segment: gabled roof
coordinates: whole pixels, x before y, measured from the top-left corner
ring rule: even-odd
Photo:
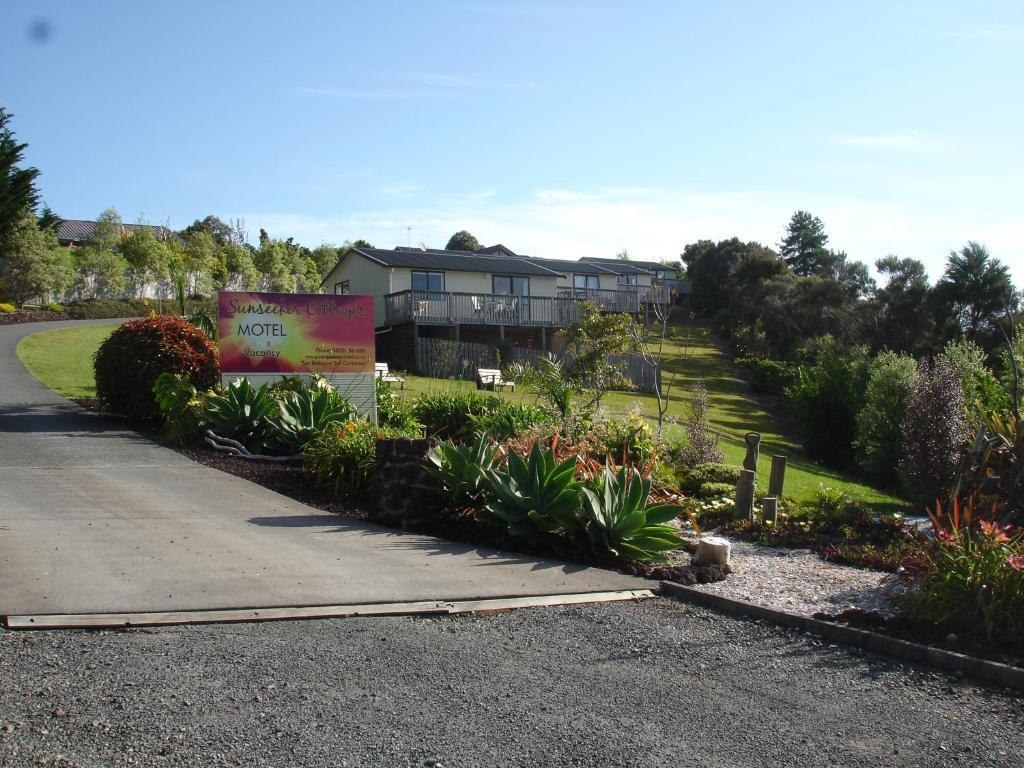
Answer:
[[[511,257],[515,257],[519,255],[501,243],[481,248],[477,253],[489,255],[502,255]]]
[[[433,249],[424,250],[405,248],[390,250],[363,248],[354,248],[348,253],[357,253],[383,266],[419,269],[427,269],[523,275],[552,276],[561,276],[558,271],[539,264],[533,259],[487,255],[480,256],[470,252],[448,251]]]
[[[97,221],[67,219],[60,222],[57,229],[58,240],[65,242],[87,242],[93,239]],[[122,224],[122,233],[128,234],[141,229],[149,228],[157,239],[165,239],[176,236],[171,230],[164,226],[139,224]]]

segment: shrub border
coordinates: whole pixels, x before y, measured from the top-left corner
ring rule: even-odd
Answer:
[[[949,671],[957,672],[992,685],[1024,691],[1024,668],[993,661],[899,639],[865,630],[785,612],[741,600],[737,600],[669,581],[661,581],[659,591],[663,594],[736,615],[761,619],[814,634],[868,651],[912,663],[936,667]]]

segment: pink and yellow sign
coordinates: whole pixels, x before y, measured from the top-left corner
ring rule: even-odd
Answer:
[[[219,298],[220,363],[224,378],[265,374],[275,375],[365,373],[373,374],[375,359],[374,310],[372,296],[230,292],[220,292]]]

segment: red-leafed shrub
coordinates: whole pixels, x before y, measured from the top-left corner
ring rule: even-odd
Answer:
[[[115,331],[97,350],[94,361],[97,398],[104,407],[139,424],[155,424],[160,422],[161,415],[153,394],[153,384],[162,373],[186,374],[197,389],[203,390],[212,387],[220,377],[217,349],[207,336],[183,319],[169,316],[154,316],[127,322]]]

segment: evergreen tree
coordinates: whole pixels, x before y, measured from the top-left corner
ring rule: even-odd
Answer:
[[[962,335],[990,350],[997,344],[1000,337],[996,329],[996,320],[1014,304],[1015,294],[1008,267],[992,256],[982,244],[971,241],[959,251],[951,252],[943,275],[936,287],[935,292],[939,312],[950,326],[950,335]]]
[[[794,272],[800,276],[821,275],[834,260],[834,255],[830,253],[826,247],[828,240],[822,221],[817,217],[806,211],[795,211],[787,227],[786,235],[780,245],[780,254]]]
[[[35,184],[40,171],[32,167],[24,168],[20,167],[27,144],[18,142],[8,125],[13,115],[0,106],[0,240],[13,231],[25,211],[34,211],[39,201],[39,196]],[[4,244],[0,243],[0,257]]]

